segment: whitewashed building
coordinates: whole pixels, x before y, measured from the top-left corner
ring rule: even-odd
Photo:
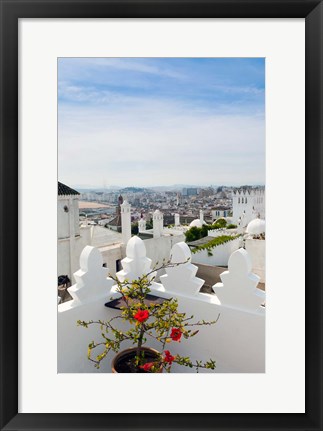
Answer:
[[[85,246],[91,243],[91,227],[87,226],[81,229],[79,223],[79,201],[80,193],[64,184],[58,181],[57,223],[58,248],[57,269],[57,275],[67,275],[72,282],[73,273],[79,268],[79,258],[82,251]]]
[[[225,218],[230,216],[231,214],[230,208],[226,206],[222,206],[220,205],[216,207],[214,207],[212,208],[211,213],[212,221],[215,221],[220,218]]]
[[[233,209],[232,223],[239,225],[241,227],[245,228],[251,220],[260,217],[261,219],[265,219],[265,187],[257,187],[253,188],[241,188],[233,190],[232,195],[232,211]]]

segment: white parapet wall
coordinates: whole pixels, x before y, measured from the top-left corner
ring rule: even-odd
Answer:
[[[251,272],[251,261],[247,252],[242,249],[235,251],[229,259],[228,270],[221,274],[222,283],[217,283],[213,288],[217,295],[199,293],[204,281],[196,277],[197,267],[192,263],[191,253],[187,244],[181,242],[174,245],[171,252],[172,262],[181,264],[166,270],[166,274],[161,277],[161,283],[152,283],[152,293],[167,298],[177,298],[179,303],[179,311],[184,312],[189,316],[194,315],[194,321],[209,320],[217,320],[216,324],[209,326],[198,326],[199,333],[191,339],[168,343],[167,348],[174,354],[178,354],[199,360],[216,359],[216,373],[265,373],[265,308],[261,305],[265,300],[265,293],[256,287],[260,278]],[[117,315],[119,311],[103,306],[109,299],[116,297],[114,281],[106,276],[108,270],[102,267],[102,259],[99,250],[87,246],[82,253],[80,260],[81,269],[75,273],[77,283],[68,290],[74,300],[58,305],[58,372],[80,373],[84,372],[107,373],[111,372],[111,360],[114,354],[110,353],[103,361],[99,371],[87,358],[87,346],[92,341],[101,341],[100,329],[94,326],[85,329],[76,325],[77,320],[107,320]],[[123,270],[117,275],[121,278],[131,278],[148,272],[151,267],[151,260],[146,257],[145,243],[137,237],[132,237],[127,246],[127,257],[122,260]],[[173,366],[172,372],[195,372],[194,369]],[[150,342],[149,347],[161,349],[157,342]],[[203,372],[214,372],[209,369]]]
[[[107,278],[107,269],[102,267],[103,262],[101,254],[98,249],[90,246],[86,246],[83,251],[80,258],[80,269],[73,275],[78,282],[68,289],[73,299],[58,306],[58,373],[89,372],[94,372],[95,370],[92,363],[86,357],[89,342],[97,336],[97,332],[94,327],[87,329],[77,326],[77,320],[105,319],[115,311],[110,309],[108,314],[104,305],[112,288],[114,281]],[[110,371],[103,365],[102,370]]]
[[[241,240],[239,238],[234,239],[234,240],[226,242],[225,244],[219,245],[213,248],[208,253],[208,250],[204,249],[192,254],[192,262],[197,264],[201,264],[215,266],[227,266],[229,259],[230,255],[235,251],[239,249]]]
[[[221,229],[216,229],[208,230],[208,236],[217,237],[224,235],[235,235],[238,233],[238,229],[236,228],[232,229],[220,228]]]
[[[245,239],[245,247],[247,251],[250,256],[252,263],[252,271],[260,277],[261,282],[265,283],[265,264],[266,256],[265,251],[266,253],[266,241],[258,239]]]
[[[251,272],[251,262],[247,252],[242,249],[235,251],[229,259],[229,270],[220,275],[222,282],[212,286],[217,295],[202,294],[198,291],[204,281],[195,276],[198,267],[191,264],[189,247],[184,243],[179,243],[174,246],[172,251],[173,255],[172,261],[177,262],[188,260],[186,264],[166,270],[167,275],[160,277],[165,293],[178,299],[181,311],[189,316],[194,314],[194,321],[204,320],[208,321],[218,319],[216,325],[199,327],[200,331],[197,336],[184,341],[176,347],[176,351],[183,356],[204,360],[215,358],[217,363],[216,372],[243,372],[258,373],[265,372],[265,309],[261,305],[265,300],[265,293],[256,287],[260,278]]]

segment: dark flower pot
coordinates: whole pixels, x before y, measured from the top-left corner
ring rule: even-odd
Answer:
[[[113,358],[112,363],[112,373],[148,373],[150,372],[137,367],[133,364],[133,360],[137,353],[138,348],[135,347],[124,350],[120,352]],[[145,363],[153,362],[160,357],[160,353],[156,350],[151,348],[145,347],[141,347],[139,350],[144,352],[145,358]],[[161,373],[163,369],[162,364],[158,372]]]

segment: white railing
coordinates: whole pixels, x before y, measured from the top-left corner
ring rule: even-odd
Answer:
[[[265,372],[265,308],[261,305],[265,300],[265,293],[256,287],[260,278],[251,272],[251,262],[247,252],[242,249],[235,251],[230,257],[227,271],[221,274],[222,282],[213,286],[216,295],[199,293],[204,281],[196,277],[197,267],[191,263],[191,253],[188,245],[182,242],[174,245],[171,252],[171,261],[182,265],[166,269],[166,274],[160,277],[160,283],[152,282],[152,293],[167,298],[172,297],[178,299],[180,312],[184,312],[189,316],[194,315],[194,321],[204,320],[209,321],[219,319],[215,325],[201,327],[198,335],[173,346],[174,352],[195,359],[206,360],[214,357],[217,363],[216,372],[248,372]],[[110,364],[113,353],[109,354],[98,371],[87,358],[87,349],[89,342],[100,340],[100,331],[94,326],[85,329],[76,325],[77,320],[108,320],[120,312],[103,305],[116,296],[114,282],[108,276],[108,269],[102,267],[102,257],[97,249],[88,246],[83,250],[80,260],[81,269],[75,273],[77,283],[68,289],[74,300],[58,305],[58,372],[111,372]],[[120,279],[132,279],[151,271],[151,260],[147,258],[144,242],[137,237],[132,237],[128,243],[126,252],[127,256],[122,261],[123,269],[117,274]],[[178,369],[174,367],[173,372],[188,372],[193,370],[182,367]],[[157,349],[158,345],[149,344]]]

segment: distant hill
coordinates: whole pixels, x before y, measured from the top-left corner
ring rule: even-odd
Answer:
[[[150,190],[145,188],[135,187],[127,187],[120,189],[120,193],[144,193],[142,192],[148,193],[152,191]]]
[[[77,191],[81,193],[86,192],[105,192],[109,193],[114,192],[121,193],[145,193],[158,192],[173,191],[177,191],[181,192],[183,188],[206,188],[211,187],[215,189],[220,189],[220,190],[224,187],[231,187],[246,188],[263,187],[263,185],[244,185],[242,186],[238,184],[236,185],[230,185],[230,186],[222,184],[218,185],[213,184],[207,185],[181,184],[173,184],[175,185],[161,186],[137,187],[130,186],[132,187],[122,187],[115,185],[104,188],[100,187],[94,187],[90,188],[73,186]]]

